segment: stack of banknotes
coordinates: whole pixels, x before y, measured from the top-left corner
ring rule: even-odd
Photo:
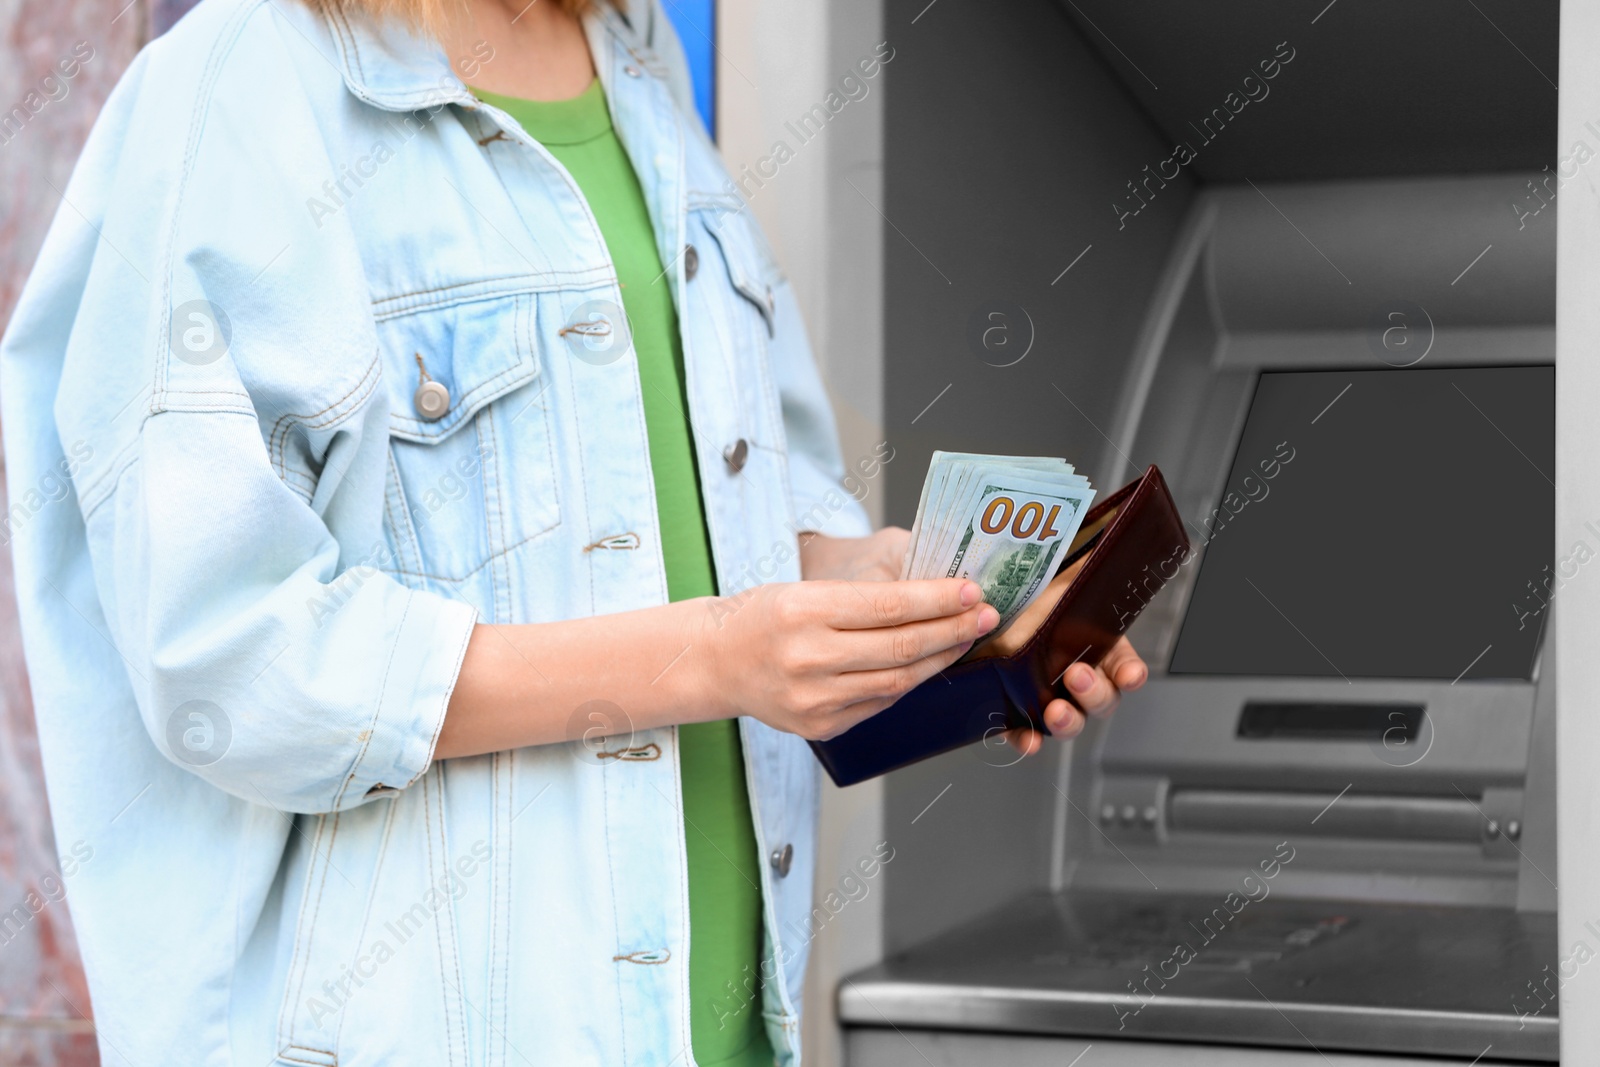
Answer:
[[[1000,623],[989,636],[1000,633],[1041,593],[1059,567],[1095,494],[1088,481],[1061,458],[934,452],[912,530],[902,577],[909,579],[960,577],[971,579],[982,588],[985,601],[1000,613]]]

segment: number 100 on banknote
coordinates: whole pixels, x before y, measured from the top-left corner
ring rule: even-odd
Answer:
[[[1002,615],[997,634],[1035,598],[1055,572],[1095,493],[1091,486],[1060,458],[935,453],[912,535],[912,543],[906,568],[907,577],[965,577],[982,587],[984,599]]]

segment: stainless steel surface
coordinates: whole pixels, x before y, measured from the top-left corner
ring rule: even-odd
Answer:
[[[1218,343],[1214,359],[1220,369],[1274,368],[1292,365],[1300,368],[1362,366],[1373,358],[1373,333],[1371,329],[1347,329],[1285,332],[1257,331],[1224,334]],[[1435,324],[1432,330],[1433,350],[1439,354],[1447,353],[1451,366],[1502,365],[1513,362],[1553,363],[1555,348],[1555,329],[1547,325],[1458,328]]]
[[[1530,804],[1526,788],[1536,689],[1532,682],[1472,683],[1216,678],[1157,675],[1140,691],[1125,694],[1117,716],[1092,728],[1075,747],[1067,807],[1066,886],[1147,891],[1150,883],[1210,891],[1286,839],[1302,852],[1279,884],[1285,896],[1510,907],[1519,900],[1520,884],[1555,876],[1550,856],[1542,852],[1527,862],[1523,846],[1502,831],[1514,820],[1525,834]],[[1387,747],[1382,738],[1239,737],[1238,729],[1247,702],[1399,701],[1427,708],[1422,730],[1406,747]],[[1149,805],[1159,809],[1154,825],[1133,819],[1101,820],[1104,809],[1141,811]],[[1491,820],[1503,829],[1497,837],[1487,833]]]
[[[1527,682],[1476,682],[1452,686],[1449,682],[1240,678],[1156,676],[1142,689],[1126,695],[1099,756],[1109,773],[1171,773],[1186,781],[1310,789],[1330,787],[1335,793],[1353,780],[1376,791],[1400,791],[1392,784],[1404,780],[1412,791],[1454,793],[1451,783],[1520,784],[1526,769],[1535,687]],[[1401,753],[1361,739],[1347,741],[1297,738],[1242,739],[1235,736],[1240,716],[1247,700],[1398,700],[1425,705],[1432,727],[1421,739],[1426,752]]]
[[[1205,265],[1217,326],[1229,335],[1268,333],[1288,342],[1267,360],[1301,366],[1295,335],[1344,330],[1374,333],[1374,313],[1399,294],[1426,309],[1426,319],[1408,324],[1416,333],[1443,326],[1467,335],[1488,328],[1490,341],[1503,339],[1498,329],[1554,324],[1556,259],[1554,227],[1520,220],[1507,205],[1526,193],[1528,180],[1541,176],[1535,166],[1524,172],[1344,182],[1306,182],[1280,186],[1238,184],[1206,190],[1218,206]],[[1471,287],[1449,282],[1490,242],[1507,256],[1491,264],[1487,256],[1475,269],[1490,270]],[[1418,359],[1423,367],[1456,362],[1453,346],[1440,341],[1423,357],[1423,346],[1396,364]],[[1316,233],[1317,246],[1356,284],[1345,285],[1324,259],[1308,251],[1300,234],[1282,222],[1285,214],[1307,233]],[[1348,367],[1384,367],[1367,343]],[[1553,361],[1553,334],[1537,358],[1541,363]]]
[[[1553,916],[1505,909],[1312,902],[1219,895],[1137,895],[1074,892],[1034,895],[845,980],[840,989],[840,1017],[847,1026],[950,1029],[1173,1040],[1292,1048],[1476,1057],[1492,1044],[1495,1057],[1553,1063],[1558,1057],[1556,1006],[1536,998],[1530,988],[1557,959]]]
[[[1490,839],[1499,835],[1499,824],[1491,818],[1486,824],[1473,802],[1463,797],[1415,797],[1379,794],[1340,797],[1336,791],[1298,793],[1275,791],[1184,789],[1169,794],[1169,826],[1176,831],[1318,835],[1327,836],[1476,842],[1486,834]]]
[[[1443,1059],[1314,1051],[1193,1045],[1188,1043],[1127,1041],[1095,1037],[1091,1042],[1075,1038],[965,1033],[908,1028],[896,1029],[852,1028],[844,1037],[846,1067],[992,1067],[998,1063],[1010,1067],[1496,1067],[1510,1063],[1488,1049],[1483,1057]]]

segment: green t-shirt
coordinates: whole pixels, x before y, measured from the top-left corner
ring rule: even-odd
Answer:
[[[602,87],[597,80],[582,95],[566,101],[534,102],[476,90],[478,97],[510,114],[570,172],[594,213],[616,269],[638,363],[669,597],[673,601],[717,594],[688,413],[683,351],[676,310],[657,250],[652,224],[636,174],[614,131]],[[689,887],[691,1043],[699,1067],[770,1067],[774,1061],[761,1013],[762,897],[754,831],[736,720],[679,726],[680,753]]]

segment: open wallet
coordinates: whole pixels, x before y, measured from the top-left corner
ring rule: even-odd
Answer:
[[[1016,727],[1029,726],[1046,735],[1042,710],[1055,695],[1066,695],[1060,684],[1068,667],[1080,661],[1096,666],[1170,577],[1175,576],[1189,553],[1189,538],[1159,469],[1152,465],[1139,477],[1089,510],[1057,573],[1040,596],[1005,629],[885,709],[830,740],[809,742],[836,785],[848,786]]]

